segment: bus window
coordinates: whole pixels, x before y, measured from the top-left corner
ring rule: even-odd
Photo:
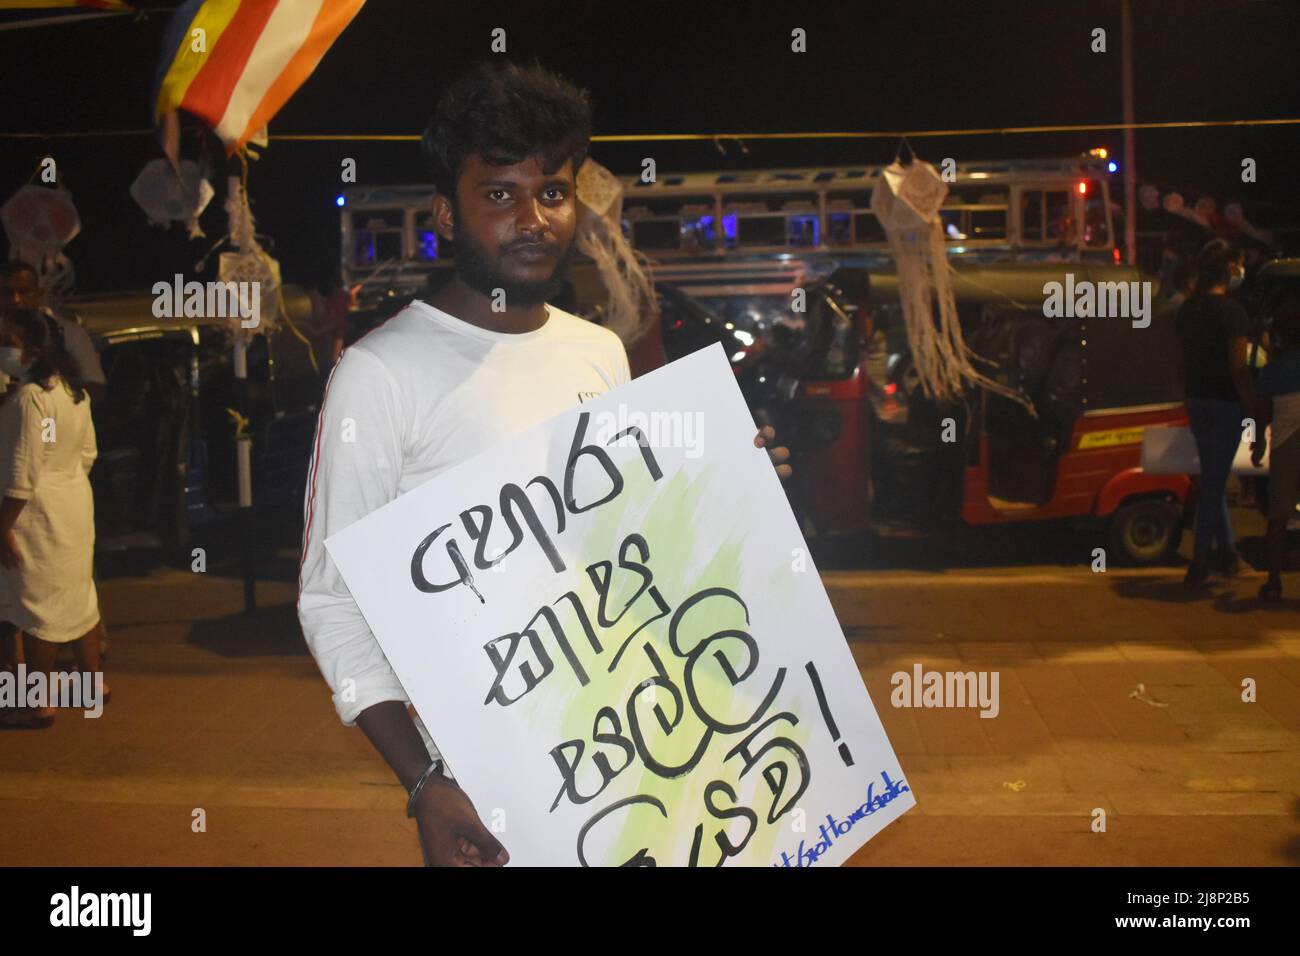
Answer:
[[[634,247],[649,250],[666,250],[712,248],[716,241],[712,197],[698,196],[636,197],[624,207],[624,230],[630,234]]]
[[[816,247],[819,243],[819,218],[814,212],[787,217],[787,244],[794,247]]]
[[[1007,188],[989,184],[977,185],[951,188],[945,197],[940,211],[945,239],[949,241],[990,240],[1002,240],[1006,238],[1007,204]]]
[[[786,238],[785,221],[784,217],[772,216],[737,216],[736,221],[736,229],[734,235],[728,235],[728,247],[743,246],[779,246],[784,244]]]
[[[874,216],[870,213],[871,190],[833,190],[826,193],[827,227],[827,245],[841,246],[856,243],[885,241],[885,236]]]
[[[1042,206],[1042,190],[1023,190],[1021,194],[1021,239],[1026,242],[1039,242],[1043,239]]]
[[[950,209],[946,208],[939,210],[945,239],[949,241],[963,240],[969,238],[963,230],[963,211],[959,209]]]
[[[1021,240],[1027,243],[1058,243],[1064,245],[1073,244],[1075,235],[1071,191],[1067,189],[1063,190],[1026,189],[1021,192]]]
[[[818,231],[817,196],[813,193],[772,193],[738,194],[728,197],[724,205],[724,229],[727,248],[751,246],[815,246],[819,239]]]
[[[402,257],[403,211],[399,209],[387,210],[364,210],[353,213],[353,239],[352,260],[354,265],[361,266],[372,265]]]
[[[827,213],[827,240],[829,246],[844,246],[852,243],[852,213],[848,211]]]
[[[689,250],[710,249],[716,247],[716,232],[713,214],[685,216],[680,220],[681,241],[682,247]]]
[[[1106,198],[1101,183],[1095,180],[1090,182],[1084,207],[1084,245],[1096,247],[1108,247],[1111,243],[1107,220]]]
[[[674,250],[680,247],[680,222],[676,219],[669,220],[647,220],[632,223],[633,244],[638,249],[661,250]]]
[[[1072,198],[1070,190],[1052,190],[1044,193],[1046,239],[1059,241],[1063,245],[1073,244],[1074,236],[1072,209]]]
[[[968,229],[969,237],[974,240],[1005,240],[1007,236],[1007,213],[1005,209],[999,210],[972,210],[969,214],[969,224]]]

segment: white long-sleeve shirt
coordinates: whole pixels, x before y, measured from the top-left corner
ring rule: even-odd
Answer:
[[[307,643],[333,693],[333,702],[344,724],[351,726],[364,709],[384,701],[410,702],[324,546],[324,539],[457,463],[630,379],[628,357],[619,337],[611,331],[548,305],[548,321],[536,331],[513,335],[481,329],[418,300],[344,351],[329,378],[319,416],[305,499],[305,527],[299,583],[298,615]],[[438,755],[429,730],[416,721],[432,756]]]

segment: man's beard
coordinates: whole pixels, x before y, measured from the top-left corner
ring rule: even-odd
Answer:
[[[538,305],[556,296],[564,289],[566,274],[576,247],[576,238],[557,258],[550,278],[542,280],[514,280],[502,275],[486,249],[461,230],[455,240],[454,268],[460,280],[471,288],[488,297],[494,296],[497,289],[503,290],[508,305]]]

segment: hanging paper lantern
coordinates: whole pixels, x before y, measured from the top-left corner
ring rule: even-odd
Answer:
[[[180,160],[180,178],[166,159],[158,158],[146,164],[130,188],[130,193],[153,225],[164,226],[174,222],[184,222],[191,238],[198,238],[204,235],[197,220],[214,195],[214,190],[197,163],[189,160]]]
[[[654,292],[645,257],[634,250],[623,234],[621,225],[623,186],[614,174],[588,157],[576,176],[578,207],[577,243],[579,250],[592,259],[609,294],[605,326],[618,334],[626,347],[630,348],[642,338],[655,320]]]
[[[19,189],[0,209],[0,216],[11,248],[27,250],[41,257],[57,253],[80,232],[81,226],[79,217],[69,191],[62,187],[52,188],[29,184]]]
[[[253,216],[240,177],[232,176],[227,179],[227,197],[224,204],[228,219],[229,238],[235,251],[220,254],[218,272],[222,282],[257,283],[241,288],[258,289],[259,322],[256,327],[244,328],[238,320],[232,321],[232,330],[238,338],[246,340],[259,333],[270,335],[278,321],[281,281],[279,263],[267,253],[256,240]]]
[[[24,260],[36,269],[41,286],[46,290],[47,302],[55,306],[72,285],[74,278],[72,263],[62,252],[64,246],[80,233],[81,223],[70,193],[66,188],[29,184],[20,188],[0,209],[0,216],[9,244],[11,257]]]
[[[896,163],[882,170],[877,188],[872,191],[872,210],[886,230],[926,230],[935,220],[949,189],[932,165],[917,161],[906,167]]]
[[[258,290],[258,324],[254,327],[244,328],[238,318],[232,319],[232,331],[239,337],[247,339],[261,332],[269,335],[273,332],[279,317],[278,307],[281,283],[279,263],[261,249],[251,252],[222,253],[219,257],[218,273],[221,281],[239,283],[241,289]]]
[[[1022,393],[1003,386],[978,372],[971,363],[972,353],[963,341],[939,211],[949,189],[933,166],[918,160],[905,167],[897,162],[883,169],[872,192],[871,208],[887,234],[896,264],[899,293],[913,365],[925,396],[942,403],[960,399],[968,382],[1013,399],[1034,413],[1032,405]]]
[[[611,218],[616,223],[621,213],[623,187],[615,175],[607,169],[588,157],[579,170],[576,178],[578,199],[584,208],[580,211],[585,215],[601,218]]]

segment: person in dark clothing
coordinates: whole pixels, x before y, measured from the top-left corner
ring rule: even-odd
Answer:
[[[1243,432],[1243,419],[1255,410],[1254,388],[1248,369],[1249,318],[1244,308],[1225,293],[1241,271],[1240,254],[1222,240],[1213,240],[1204,247],[1198,259],[1194,294],[1181,305],[1175,321],[1181,348],[1186,402],[1200,461],[1200,490],[1196,514],[1194,556],[1183,583],[1199,587],[1209,578],[1212,547],[1218,543],[1225,576],[1235,576],[1241,564],[1236,552],[1226,498],[1226,484]]]
[[[1280,601],[1287,525],[1296,515],[1296,502],[1300,495],[1300,291],[1292,288],[1284,291],[1273,306],[1273,324],[1270,332],[1269,364],[1261,371],[1257,385],[1258,401],[1256,440],[1252,447],[1252,463],[1259,466],[1267,449],[1266,426],[1271,425],[1272,448],[1270,465],[1269,514],[1265,546],[1269,577],[1258,593],[1264,601]]]

